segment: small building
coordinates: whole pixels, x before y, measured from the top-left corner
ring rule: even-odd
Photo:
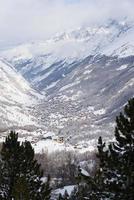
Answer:
[[[45,136],[47,137],[43,136],[42,139],[43,140],[52,140],[52,136]]]
[[[53,140],[59,143],[63,143],[64,141],[64,137],[63,137],[56,136],[52,138]]]

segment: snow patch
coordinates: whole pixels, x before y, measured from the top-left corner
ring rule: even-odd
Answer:
[[[128,66],[129,65],[123,65],[118,68],[115,70],[120,71],[126,69]]]

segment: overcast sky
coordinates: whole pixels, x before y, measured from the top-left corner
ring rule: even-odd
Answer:
[[[55,33],[67,29],[74,28],[80,26],[103,22],[105,20],[109,18],[123,18],[126,16],[132,20],[134,17],[134,0],[0,0],[0,48],[11,44],[15,44],[29,41],[42,40],[47,38],[51,36]]]

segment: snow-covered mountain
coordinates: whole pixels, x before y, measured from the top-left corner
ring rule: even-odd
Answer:
[[[104,54],[109,56],[113,56],[117,55],[121,57],[133,55],[134,45],[134,40],[133,36],[134,32],[134,23],[125,21],[118,22],[114,20],[109,20],[107,24],[103,25],[88,27],[78,28],[78,29],[65,32],[58,34],[54,37],[44,42],[38,42],[22,45],[9,50],[2,53],[2,57],[3,56],[7,59],[15,66],[17,70],[21,72],[23,75],[32,85],[41,90],[46,90],[54,85],[75,67],[68,67],[68,65],[73,65],[79,61],[81,61],[90,55]]]
[[[38,94],[32,89],[27,81],[18,73],[15,70],[11,65],[1,58],[0,61],[0,119],[1,117],[0,126],[0,132],[5,130],[8,128],[18,127],[19,128],[29,127],[35,125],[36,127],[36,122],[34,117],[30,114],[30,107],[32,107],[32,104],[36,104],[35,103],[38,98]]]
[[[25,79],[36,89],[45,94],[47,98],[41,101],[43,102],[35,106],[35,115],[39,120],[41,125],[47,131],[53,132],[64,136],[66,140],[79,141],[84,138],[94,142],[102,132],[106,137],[112,135],[111,132],[115,116],[121,109],[128,99],[134,95],[134,23],[126,20],[121,21],[109,20],[106,24],[87,27],[83,27],[57,34],[57,35],[49,40],[20,45],[16,47],[0,53],[0,55],[16,68],[17,71],[22,74]]]

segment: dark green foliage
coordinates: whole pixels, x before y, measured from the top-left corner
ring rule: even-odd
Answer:
[[[98,157],[100,161],[100,167],[97,173],[98,176],[96,180],[101,192],[107,194],[109,194],[109,199],[127,200],[131,200],[134,199],[134,99],[130,99],[124,109],[124,112],[119,115],[116,119],[115,136],[115,142],[109,144],[109,145],[106,149],[105,144],[106,143],[103,143],[101,138],[99,138],[98,147]]]
[[[64,200],[68,200],[69,198],[68,192],[65,190],[65,192],[63,196],[63,198]]]
[[[25,141],[25,142],[21,144],[18,140],[18,134],[11,132],[9,136],[7,137],[5,142],[3,144],[1,152],[1,161],[2,179],[0,184],[1,190],[1,199],[10,200],[10,199],[15,200],[19,200],[23,199],[24,200],[49,200],[50,198],[50,193],[51,191],[49,185],[49,180],[45,183],[43,183],[42,179],[43,175],[43,171],[40,168],[40,166],[34,158],[34,151],[30,143],[30,142]]]
[[[29,191],[27,182],[24,176],[23,177],[19,177],[17,181],[15,183],[13,189],[12,194],[15,200],[21,200],[19,199],[28,200],[30,199],[30,191]]]
[[[61,194],[59,194],[59,196],[57,200],[64,200],[64,196],[63,198]]]
[[[115,164],[117,172],[118,177],[116,177],[116,178],[118,182],[118,190],[116,196],[118,196],[118,199],[127,200],[125,199],[130,200],[134,199],[134,98],[130,99],[124,109],[124,113],[120,113],[120,114],[116,119],[116,124],[115,132],[116,142],[112,145],[110,146],[110,150],[111,154],[115,157]]]
[[[115,138],[115,142],[110,143],[107,147],[100,136],[98,143],[98,152],[97,156],[99,160],[99,166],[94,177],[84,177],[82,174],[78,173],[78,179],[77,177],[78,185],[77,189],[72,194],[69,200],[80,200],[84,199],[95,200],[107,200],[105,199],[114,200],[134,200],[134,98],[130,99],[124,109],[124,112],[119,114],[119,115],[116,119]]]
[[[49,200],[51,196],[50,197],[51,192],[50,183],[50,176],[48,176],[47,181],[45,184],[42,184],[41,191],[40,191],[42,195],[43,193],[43,196],[44,200]]]

